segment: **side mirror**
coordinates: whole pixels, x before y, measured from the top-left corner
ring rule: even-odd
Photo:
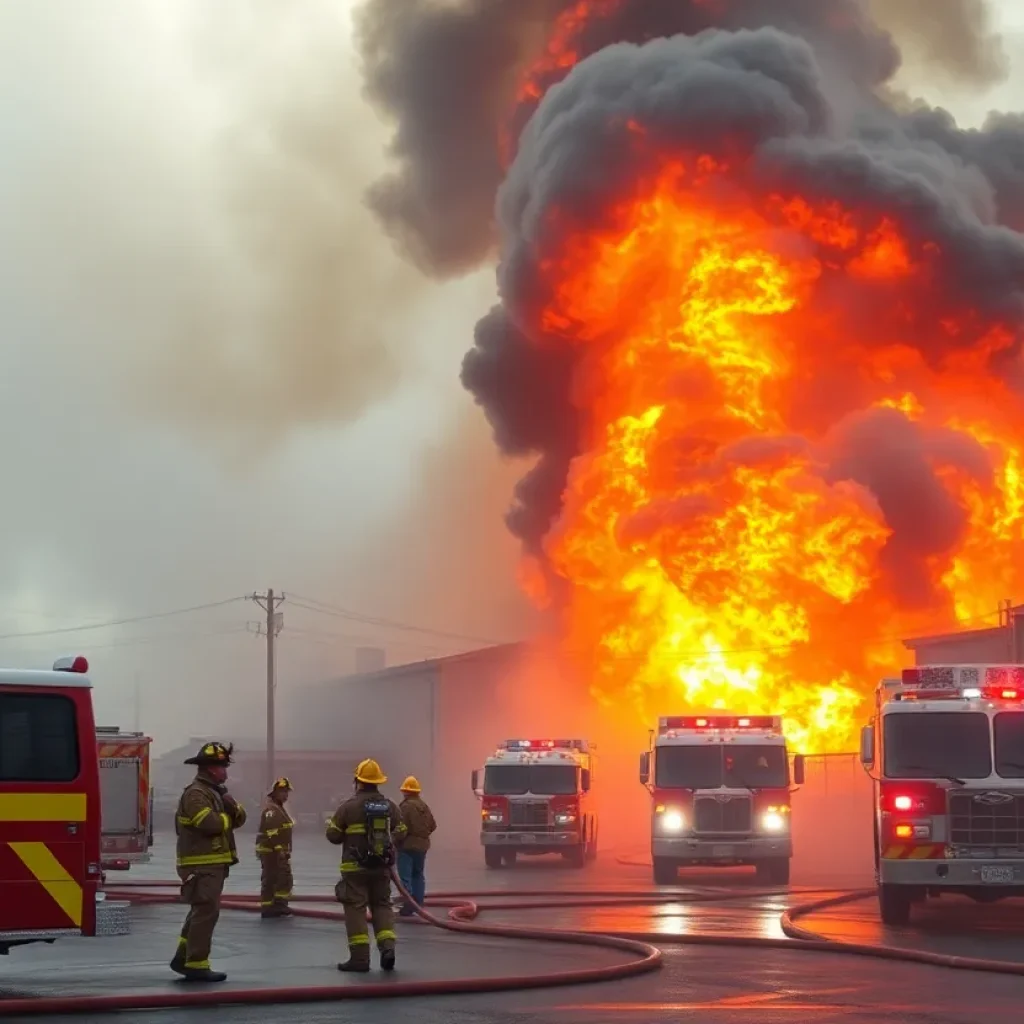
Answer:
[[[479,793],[479,770],[473,769],[471,776],[471,787],[474,793]]]
[[[793,776],[794,784],[799,785],[803,785],[805,781],[805,756],[801,754],[794,755],[793,766]]]
[[[583,792],[589,792],[591,787],[591,771],[588,769],[581,769],[581,787]]]
[[[875,738],[873,725],[868,725],[861,728],[860,743],[860,759],[864,767],[869,768],[874,765],[875,757]]]
[[[650,764],[651,756],[649,751],[640,754],[639,771],[639,779],[642,785],[648,785],[650,778]]]

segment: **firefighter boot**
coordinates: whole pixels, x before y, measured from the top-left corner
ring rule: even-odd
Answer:
[[[176,951],[170,962],[170,969],[174,972],[180,975],[184,975],[184,968],[186,960],[186,939],[181,937]]]
[[[212,983],[222,982],[227,979],[227,975],[222,972],[212,970],[209,966],[198,967],[192,966],[184,966],[181,972],[185,981],[193,982]]]
[[[396,953],[394,944],[380,949],[379,953],[380,957],[380,966],[383,971],[389,972],[395,970],[396,960]]]
[[[360,957],[350,954],[350,958],[346,961],[337,965],[337,969],[342,972],[368,973],[370,969],[369,959]]]

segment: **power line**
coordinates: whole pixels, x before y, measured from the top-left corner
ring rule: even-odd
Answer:
[[[440,630],[384,618],[364,615],[324,602],[299,595],[290,594],[290,602],[295,606],[321,614],[364,624],[446,638],[488,645],[504,645],[510,641]]]
[[[194,612],[203,611],[221,607],[244,600],[244,597],[233,597],[224,600],[137,616],[126,617],[105,621],[51,629],[16,632],[0,635],[0,641],[36,637],[60,635],[119,626],[177,616]]]

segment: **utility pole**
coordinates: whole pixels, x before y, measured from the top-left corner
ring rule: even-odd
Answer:
[[[265,594],[252,594],[252,600],[267,613],[265,622],[257,631],[266,637],[266,653],[267,657],[266,678],[266,773],[267,792],[270,788],[276,776],[275,769],[275,700],[276,678],[275,640],[283,625],[283,613],[277,610],[285,599],[285,595],[276,596],[273,589],[268,589]]]

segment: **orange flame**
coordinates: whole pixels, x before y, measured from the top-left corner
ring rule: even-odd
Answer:
[[[928,283],[930,245],[911,245],[889,219],[795,199],[730,200],[705,186],[728,170],[704,158],[689,166],[673,162],[636,199],[622,204],[601,229],[570,232],[541,266],[551,297],[539,315],[540,328],[586,350],[577,399],[587,418],[583,449],[569,476],[561,518],[545,542],[552,569],[572,584],[563,626],[565,648],[590,660],[594,695],[602,702],[650,721],[659,714],[721,709],[785,715],[793,745],[807,752],[854,749],[867,698],[882,675],[906,661],[898,637],[992,614],[1024,575],[1024,464],[1016,439],[1024,436],[1020,405],[985,369],[982,357],[1010,343],[998,327],[968,353],[926,363],[917,337],[886,335],[901,323],[898,300],[876,336],[864,340],[852,311],[822,285],[828,275],[901,297]],[[930,560],[928,570],[942,607],[905,609],[883,567],[882,552],[892,532],[869,490],[820,471],[829,428],[847,412],[886,406],[924,428],[958,430],[983,445],[995,472],[984,485],[954,465],[936,465],[943,484],[966,512],[969,525],[954,550]],[[852,396],[849,408],[832,409],[816,393],[818,368],[837,368]],[[950,337],[972,325],[951,323],[944,328]]]

